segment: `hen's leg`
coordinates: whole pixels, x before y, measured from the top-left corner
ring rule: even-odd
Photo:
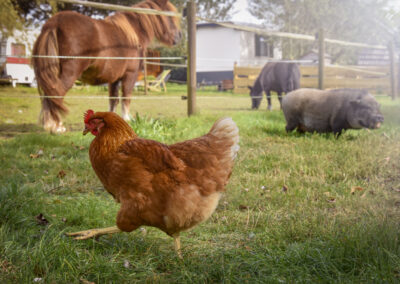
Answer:
[[[122,203],[121,207],[117,215],[117,226],[109,227],[105,228],[93,229],[72,233],[68,233],[65,235],[72,236],[76,237],[73,239],[80,240],[88,239],[90,238],[107,234],[111,234],[124,231],[125,232],[130,232],[138,228],[141,225],[136,223],[134,211],[129,205],[131,204]]]
[[[113,227],[101,228],[97,229],[93,229],[82,231],[70,233],[66,233],[67,236],[72,236],[76,237],[73,239],[78,240],[83,240],[98,236],[104,235],[107,234],[111,234],[119,232],[121,232],[121,231],[118,227],[114,226]]]
[[[173,236],[174,240],[175,250],[179,258],[181,259],[183,258],[181,252],[181,248],[180,237],[179,232],[178,234],[174,234]]]

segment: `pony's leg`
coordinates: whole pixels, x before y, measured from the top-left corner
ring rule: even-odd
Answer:
[[[272,107],[271,102],[271,94],[269,90],[267,91],[266,92],[267,100],[268,104],[267,109],[270,111]]]
[[[75,82],[78,78],[82,72],[81,71],[86,67],[85,62],[71,60],[60,63],[61,67],[61,73],[59,77],[56,82],[57,86],[54,90],[54,93],[50,94],[53,96],[60,96],[60,98],[54,99],[52,103],[47,99],[42,100],[42,107],[41,116],[43,119],[44,128],[49,130],[53,133],[62,133],[66,131],[66,129],[61,119],[62,110],[63,108],[65,113],[67,110],[63,103],[64,97],[69,89],[71,89]],[[58,106],[55,109],[54,105]],[[54,106],[50,106],[51,103]]]
[[[282,111],[282,92],[277,92],[278,96],[278,99],[280,104],[280,108]]]
[[[131,93],[135,84],[138,74],[138,72],[129,72],[123,77],[122,82],[122,97],[123,97],[121,106],[122,110],[122,116],[124,120],[130,120],[130,111],[129,111],[131,98]]]
[[[116,110],[116,106],[117,106],[119,101],[118,98],[119,85],[119,81],[115,81],[117,82],[109,83],[109,111],[111,112],[115,112]]]

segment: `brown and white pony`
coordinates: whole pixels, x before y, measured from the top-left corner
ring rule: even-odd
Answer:
[[[102,20],[94,19],[75,12],[65,11],[58,13],[47,21],[35,43],[33,51],[33,55],[104,57],[139,57],[143,56],[148,45],[155,38],[169,46],[175,45],[181,38],[179,22],[177,17],[143,14],[131,12],[118,12]],[[54,132],[64,132],[66,128],[62,125],[61,116],[66,114],[68,110],[63,101],[65,94],[73,85],[79,77],[84,83],[95,85],[109,83],[110,111],[115,111],[118,100],[113,98],[118,97],[118,84],[122,82],[122,114],[125,120],[129,119],[130,96],[143,60],[128,59],[124,60],[106,59],[87,59],[53,58],[34,57],[32,61],[40,93],[51,98],[42,98],[42,109],[40,115],[40,120],[45,129]],[[176,8],[167,0],[145,0],[131,7],[146,8],[157,10],[176,12]]]

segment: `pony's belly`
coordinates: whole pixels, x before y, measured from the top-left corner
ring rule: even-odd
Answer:
[[[109,82],[106,78],[102,78],[100,75],[99,69],[93,66],[91,66],[83,72],[80,78],[81,81],[87,84],[92,85],[99,85],[104,84]]]

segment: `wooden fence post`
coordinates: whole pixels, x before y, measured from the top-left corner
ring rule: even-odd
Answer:
[[[325,47],[324,30],[321,28],[318,33],[319,52],[318,68],[318,88],[322,90],[324,89],[324,76],[325,56]]]
[[[235,60],[234,64],[233,73],[233,92],[234,94],[237,90],[237,86],[238,88],[237,83],[236,75],[237,73],[237,63]]]
[[[143,76],[144,74],[143,80],[144,78],[144,92],[146,96],[148,93],[147,87],[148,89],[147,80],[147,62],[145,58],[143,62],[144,66],[143,64],[144,68],[144,72]],[[146,55],[144,56],[147,56],[147,52]]]
[[[187,7],[188,41],[188,53],[187,80],[188,102],[188,116],[195,114],[196,110],[196,86],[197,82],[196,75],[196,4],[194,0],[192,0],[187,3]]]
[[[396,63],[395,48],[394,43],[395,42],[391,41],[388,48],[389,49],[390,67],[390,78],[391,90],[391,94],[392,100],[395,100],[397,97],[397,86]]]

